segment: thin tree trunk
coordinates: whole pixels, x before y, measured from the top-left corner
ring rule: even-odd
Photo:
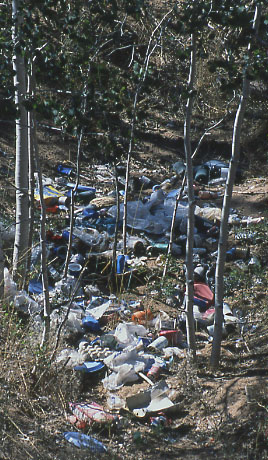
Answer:
[[[33,153],[37,171],[41,211],[40,224],[40,234],[41,256],[41,266],[42,284],[44,300],[44,307],[43,311],[44,321],[44,325],[43,334],[41,342],[41,347],[45,346],[48,344],[50,336],[50,313],[49,290],[47,267],[47,258],[46,235],[46,205],[44,199],[43,189],[42,172],[39,155],[39,152],[37,138],[35,111],[33,109],[31,119],[31,142],[33,149]],[[31,64],[31,73],[29,78],[31,79],[30,86],[32,90],[32,94],[34,95],[36,86],[34,66],[34,61]]]
[[[186,175],[184,173],[184,175],[180,192],[177,196],[176,199],[173,212],[171,226],[169,243],[168,247],[167,256],[171,255],[174,236],[174,231],[175,221],[178,205],[182,195],[184,188],[186,179]],[[200,139],[192,155],[192,161],[200,149],[202,142],[207,135],[214,129],[218,127],[227,117],[229,113],[229,106],[233,100],[235,98],[233,97],[228,103],[225,115],[218,121],[214,123],[211,127],[207,128],[200,138]],[[165,278],[168,266],[169,258],[170,257],[167,257],[164,268],[162,277],[162,281]]]
[[[173,211],[171,225],[170,233],[170,237],[168,247],[167,256],[162,276],[162,281],[165,278],[167,270],[169,257],[172,252],[172,248],[174,237],[174,233],[176,216],[179,202],[181,199],[185,185],[186,179],[186,175],[185,173],[183,179],[182,183],[181,188],[176,198]]]
[[[236,115],[233,129],[232,150],[232,154],[228,174],[223,203],[221,219],[220,232],[218,248],[218,254],[216,266],[215,281],[215,313],[214,330],[212,348],[210,363],[213,368],[218,368],[220,357],[222,335],[223,315],[224,283],[224,272],[228,239],[228,221],[230,209],[234,182],[240,155],[240,146],[242,125],[246,106],[250,90],[250,81],[247,75],[247,68],[246,66],[244,73],[242,93]],[[253,27],[256,33],[258,29],[261,13],[261,7],[258,3],[256,6]],[[248,47],[248,54],[250,58],[251,42]]]
[[[194,359],[196,354],[195,334],[193,312],[194,282],[193,275],[194,275],[193,260],[194,225],[194,221],[195,201],[193,185],[193,172],[191,148],[191,126],[192,110],[194,93],[193,93],[196,71],[196,41],[195,34],[192,34],[191,39],[191,58],[188,85],[188,96],[184,126],[184,145],[186,161],[187,186],[188,194],[188,209],[187,232],[186,257],[186,320],[187,342]]]
[[[155,34],[172,11],[171,9],[159,22],[153,31],[150,38],[147,48],[146,55],[144,61],[143,69],[139,83],[138,83],[134,98],[132,119],[128,152],[127,159],[125,186],[124,202],[123,207],[124,211],[123,218],[123,254],[125,255],[127,251],[126,239],[127,231],[127,211],[128,189],[130,171],[130,167],[135,128],[136,120],[136,113],[138,98],[143,84],[147,75],[150,58],[152,54],[157,46],[161,38],[162,34],[162,30],[161,29],[157,41],[151,49],[151,44],[155,35]]]
[[[34,224],[34,187],[35,183],[34,174],[34,162],[33,139],[33,126],[32,113],[30,110],[28,113],[28,150],[29,172],[29,226],[28,245],[28,249],[27,272],[30,268],[31,262],[30,254],[32,245],[33,238]],[[32,95],[32,84],[31,80],[32,80],[30,75],[28,75],[28,86],[27,90],[29,97]]]
[[[71,254],[73,234],[73,230],[75,222],[74,215],[74,211],[75,195],[78,189],[79,184],[80,180],[80,174],[81,152],[81,148],[83,137],[84,130],[82,126],[78,138],[77,150],[76,165],[76,181],[74,189],[72,189],[71,193],[70,216],[70,226],[68,246],[65,263],[64,272],[63,277],[67,277],[68,268]],[[90,70],[90,65],[89,65],[85,79],[83,90],[82,113],[85,114],[86,110],[87,99],[88,87],[88,77]]]
[[[40,233],[41,255],[41,266],[42,282],[44,301],[44,307],[43,311],[44,321],[44,326],[43,335],[41,343],[41,347],[45,346],[48,344],[50,336],[50,310],[49,293],[49,289],[47,267],[47,258],[46,235],[46,207],[43,194],[42,171],[41,171],[38,148],[36,136],[36,123],[34,119],[34,151],[38,174],[39,191],[40,199],[41,212],[40,225]]]
[[[82,128],[78,138],[77,155],[77,162],[76,181],[75,186],[73,190],[71,190],[71,194],[70,215],[70,222],[69,235],[68,248],[66,256],[65,265],[64,270],[63,277],[67,277],[68,268],[71,254],[72,244],[73,235],[74,221],[74,209],[75,195],[78,189],[80,178],[80,164],[81,150],[81,146],[83,135],[83,128]]]
[[[25,276],[27,265],[28,235],[29,231],[29,211],[28,188],[28,154],[27,121],[27,112],[23,103],[26,93],[26,76],[24,58],[16,50],[13,59],[14,80],[15,92],[15,102],[18,113],[16,121],[16,152],[15,175],[16,199],[16,223],[15,238],[13,256],[13,277],[16,278],[19,273],[23,280]],[[20,37],[20,27],[22,20],[19,11],[20,0],[12,0],[12,16],[14,23],[12,30],[12,38],[15,51]]]
[[[114,167],[115,173],[115,177],[114,184],[115,182],[116,200],[117,211],[116,214],[115,231],[114,235],[113,252],[111,270],[110,274],[112,283],[114,281],[116,272],[116,255],[117,251],[118,231],[120,215],[120,200],[118,182],[118,177],[117,166],[115,162]]]
[[[0,229],[0,301],[3,297],[4,293],[4,257],[2,245],[2,234]]]

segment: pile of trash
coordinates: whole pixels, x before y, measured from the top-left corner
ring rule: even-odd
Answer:
[[[184,295],[180,307],[180,312],[171,317],[164,311],[155,312],[135,300],[126,300],[102,293],[97,282],[92,283],[92,273],[107,273],[107,268],[110,264],[114,247],[114,236],[117,225],[121,231],[123,216],[123,202],[117,210],[114,193],[104,195],[94,187],[68,182],[73,169],[60,164],[57,171],[60,176],[53,181],[49,179],[44,180],[44,195],[47,212],[59,215],[64,223],[61,231],[47,230],[46,241],[50,298],[52,307],[51,328],[56,331],[64,323],[63,335],[68,345],[57,355],[56,364],[63,363],[77,373],[85,384],[92,383],[94,377],[100,379],[107,394],[108,411],[95,403],[70,403],[68,420],[80,430],[93,423],[119,423],[119,418],[112,413],[124,408],[140,418],[157,415],[162,417],[177,411],[179,406],[172,401],[170,389],[164,379],[171,371],[174,361],[185,357],[187,347],[185,330]],[[195,191],[198,202],[195,213],[194,256],[194,318],[196,327],[206,331],[208,341],[212,340],[215,310],[213,290],[221,208],[214,203],[222,197],[221,186],[227,179],[227,164],[211,161],[195,169]],[[170,237],[170,230],[175,201],[181,189],[176,187],[178,179],[184,172],[184,164],[175,162],[173,169],[177,175],[157,185],[145,176],[137,178],[135,187],[139,190],[145,186],[151,186],[149,193],[127,202],[127,255],[122,254],[122,240],[118,240],[116,258],[116,276],[127,279],[129,287],[136,265],[145,263],[148,257],[166,252]],[[38,242],[32,249],[31,264],[32,278],[29,283],[27,292],[18,290],[7,268],[4,272],[4,296],[13,301],[15,308],[32,319],[36,330],[41,330],[44,298],[40,269],[41,247]],[[186,239],[188,204],[186,198],[187,190],[182,193],[175,218],[175,233],[172,254],[183,264],[186,247]],[[243,322],[225,301],[223,308],[224,319],[223,332],[225,336],[240,329]],[[68,223],[71,199],[75,196],[76,200],[74,225],[70,259],[67,275],[63,277],[70,234]],[[116,393],[126,384],[132,384],[140,380],[147,382],[150,389],[123,399]],[[86,445],[99,452],[105,451],[105,447],[91,439],[83,438],[76,433],[69,432],[64,434],[65,438],[76,445]],[[228,249],[227,261],[252,261],[250,250],[238,245]],[[254,220],[239,217],[233,210],[228,221],[232,225],[245,225],[246,230]],[[112,184],[112,176],[107,169],[101,169],[100,182]],[[214,185],[215,189],[205,190],[200,184]],[[37,208],[40,200],[39,190],[35,190]]]

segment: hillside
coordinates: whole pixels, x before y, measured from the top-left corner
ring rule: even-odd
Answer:
[[[257,235],[251,247],[261,260],[260,285],[258,279],[250,279],[251,274],[234,268],[231,262],[227,266],[227,276],[231,285],[226,300],[231,306],[242,313],[246,326],[242,336],[238,331],[223,341],[221,366],[218,372],[212,374],[207,366],[211,345],[204,330],[197,333],[198,354],[196,366],[191,365],[186,358],[175,360],[173,366],[164,378],[174,393],[175,402],[180,402],[180,411],[171,417],[170,425],[152,427],[148,419],[141,422],[121,409],[122,425],[107,431],[97,426],[89,429],[91,435],[102,441],[109,449],[109,455],[119,459],[182,458],[229,458],[230,454],[237,459],[246,458],[263,459],[267,457],[267,262],[266,228],[257,227],[252,229]],[[95,401],[106,406],[107,392],[99,381],[93,381],[83,390],[74,372],[63,368],[46,368],[47,355],[39,352],[25,321],[18,318],[12,307],[3,305],[1,309],[1,434],[2,438],[1,459],[19,458],[58,459],[69,457],[75,459],[84,458],[85,453],[70,445],[62,439],[62,433],[72,429],[66,420],[64,414],[70,400]],[[149,307],[154,311],[163,310],[176,317],[176,307],[167,306],[169,294],[178,283],[183,287],[184,279],[182,268],[183,260],[174,261],[178,275],[174,276],[173,267],[168,274],[166,283],[155,299],[154,293],[157,283],[157,276],[161,277],[161,269],[158,264],[153,267],[155,281],[146,286],[146,279],[150,274],[156,257],[145,262],[145,279],[135,284],[128,291],[119,293],[122,299],[141,299],[144,308]],[[267,217],[267,177],[254,177],[255,168],[261,169],[256,160],[253,171],[248,169],[241,183],[235,186],[233,204],[241,216]],[[170,165],[178,157],[164,144],[175,137],[175,133],[166,129],[162,139],[161,148],[147,141],[143,148],[154,152],[154,160],[148,154],[133,162],[132,168],[136,175],[143,174],[160,182],[172,176]],[[57,163],[67,160],[69,165],[68,148],[58,135],[41,132],[39,134],[44,176],[54,179]],[[1,147],[9,156],[1,158],[3,168],[8,168],[8,174],[2,182],[2,202],[9,218],[13,219],[14,205],[11,192],[7,192],[7,180],[12,184],[13,159],[14,152],[12,132],[8,135],[2,132]],[[105,194],[112,185],[103,186],[100,177],[93,177],[98,168],[82,163],[82,183],[95,186]],[[148,388],[148,383],[140,382],[122,388],[119,393],[122,398]],[[48,229],[61,228],[61,216],[48,217]],[[37,366],[36,374],[32,374],[33,366]],[[151,191],[143,191],[145,196]]]
[[[128,233],[142,241],[143,251],[128,250],[133,272],[117,276],[115,283],[111,283],[110,272],[114,222],[108,210],[115,203],[114,160],[117,164],[120,178],[119,188],[123,190],[135,91],[138,86],[147,46],[156,26],[176,2],[145,2],[149,9],[142,8],[125,14],[125,10],[113,11],[116,2],[110,2],[108,10],[102,9],[103,2],[86,6],[83,1],[76,21],[74,4],[74,29],[63,21],[64,15],[53,15],[53,9],[44,12],[44,37],[48,37],[53,25],[51,49],[38,57],[42,74],[38,75],[37,137],[43,177],[65,196],[68,190],[67,183],[76,181],[77,145],[76,128],[83,126],[80,184],[95,189],[94,196],[84,200],[78,197],[75,203],[77,222],[90,226],[89,234],[105,234],[103,247],[90,248],[79,239],[74,242],[73,254],[82,254],[81,296],[70,297],[75,301],[69,325],[63,327],[57,350],[54,355],[58,320],[69,305],[70,293],[51,293],[50,301],[53,314],[53,324],[50,343],[40,350],[42,306],[42,296],[28,292],[30,282],[40,276],[40,262],[32,265],[27,275],[26,292],[6,299],[0,303],[0,434],[0,459],[73,460],[100,458],[117,460],[184,459],[188,460],[203,459],[263,460],[268,458],[268,376],[267,361],[268,311],[267,233],[268,225],[268,126],[267,83],[253,81],[241,134],[240,176],[235,185],[232,200],[233,220],[229,227],[229,248],[236,248],[240,256],[228,256],[225,271],[225,301],[235,319],[235,324],[226,328],[219,369],[213,372],[209,367],[212,339],[206,324],[196,321],[197,360],[193,364],[185,351],[186,334],[182,318],[185,283],[183,232],[176,232],[178,254],[170,258],[165,280],[163,275],[168,231],[156,236],[143,228],[128,227]],[[152,53],[148,75],[139,94],[130,172],[129,202],[142,199],[144,204],[150,202],[154,185],[159,186],[166,198],[181,186],[181,178],[175,175],[173,164],[184,159],[183,132],[186,82],[188,77],[188,40],[181,33],[180,16],[172,13],[159,36],[155,36],[156,52]],[[126,404],[128,398],[140,394],[145,398],[151,390],[150,380],[144,375],[113,390],[104,386],[102,379],[113,373],[108,368],[87,376],[74,369],[74,365],[83,363],[80,343],[92,344],[97,337],[106,335],[111,350],[118,350],[111,336],[121,322],[131,323],[133,313],[142,313],[147,310],[156,322],[150,323],[146,315],[144,326],[150,330],[142,346],[146,355],[152,352],[145,344],[158,336],[160,330],[176,329],[179,343],[175,354],[166,356],[159,375],[151,377],[164,408],[141,417]],[[211,160],[230,161],[232,132],[241,87],[235,87],[236,97],[232,100],[233,88],[221,88],[229,73],[222,69],[215,73],[208,71],[211,61],[221,56],[226,37],[246,47],[239,29],[234,34],[219,24],[216,36],[205,36],[197,65],[197,92],[192,119],[192,145],[193,151],[206,130],[222,119],[218,126],[207,133],[194,160],[195,167]],[[0,179],[1,221],[9,237],[4,246],[5,266],[12,269],[12,236],[15,220],[15,125],[9,105],[0,121]],[[214,216],[209,222],[212,238],[206,242],[205,255],[195,255],[194,266],[205,265],[212,292],[214,287],[217,236],[224,186],[196,182],[196,204],[203,212],[208,207]],[[65,251],[68,244],[61,237],[69,225],[69,206],[48,211],[46,225],[51,287],[62,281],[64,261],[59,257],[59,247]],[[111,303],[106,319],[98,330],[81,330],[82,319],[96,297]],[[109,422],[75,420],[70,404],[91,403],[102,405]],[[63,433],[70,431],[90,435],[101,443],[94,449],[77,447],[64,439]],[[89,61],[91,70],[88,111],[81,117],[81,96]],[[34,242],[38,247],[40,210],[35,200]],[[68,74],[52,66],[57,62],[58,42]],[[92,204],[97,217],[85,224],[83,209]],[[113,410],[108,404],[115,393],[120,408]],[[243,53],[236,50],[234,54],[240,72]],[[90,52],[83,63],[79,52],[89,48]],[[98,51],[89,40],[91,35],[98,38]],[[71,169],[70,176],[59,171],[58,165]],[[202,199],[198,192],[210,192],[209,199]],[[99,359],[96,350],[85,361]],[[153,353],[163,363],[163,352]],[[141,222],[147,226],[149,212]],[[145,409],[139,399],[136,409]],[[164,395],[172,408],[166,409]],[[85,22],[92,13],[92,23]],[[30,314],[26,313],[30,304],[33,309]],[[122,239],[119,231],[119,251]]]

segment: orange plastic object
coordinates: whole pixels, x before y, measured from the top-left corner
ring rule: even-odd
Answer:
[[[145,323],[145,322],[153,319],[153,314],[150,309],[148,309],[144,311],[136,311],[132,316],[132,322],[135,322],[141,324]]]

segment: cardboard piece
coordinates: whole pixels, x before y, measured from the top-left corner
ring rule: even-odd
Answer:
[[[164,380],[162,380],[149,389],[132,396],[126,398],[126,404],[129,410],[130,410],[138,417],[145,417],[147,414],[156,413],[160,411],[166,413],[177,412],[181,406],[180,404],[175,404],[170,400],[168,396],[169,388]]]

